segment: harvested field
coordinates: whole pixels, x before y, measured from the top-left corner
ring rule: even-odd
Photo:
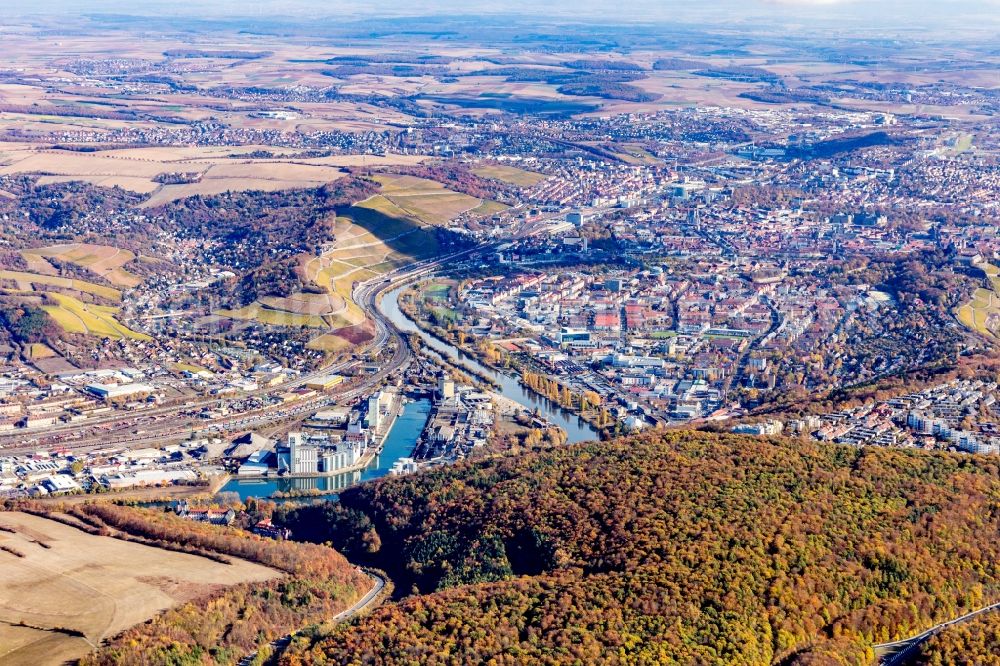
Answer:
[[[175,200],[197,195],[203,196],[223,193],[229,191],[275,191],[300,188],[318,187],[341,178],[344,173],[338,168],[318,165],[265,161],[238,162],[231,161],[211,165],[205,170],[203,163],[192,164],[191,171],[199,171],[198,164],[203,169],[200,181],[192,183],[164,185],[144,203],[144,207],[154,207]],[[190,163],[178,163],[175,168],[182,170]]]
[[[160,612],[223,586],[273,579],[281,574],[269,568],[234,558],[231,564],[104,537],[90,535],[58,522],[18,512],[0,513],[0,524],[14,532],[0,531],[0,543],[25,555],[19,558],[7,552],[0,552],[0,564],[5,575],[0,579],[0,663],[11,666],[34,666],[63,663],[88,654],[100,641],[148,619]]]
[[[38,185],[46,185],[80,181],[89,183],[96,186],[112,188],[117,187],[140,194],[150,194],[159,188],[160,184],[147,178],[123,176],[68,176],[60,175],[58,176],[41,176],[38,180]]]
[[[33,361],[33,365],[40,371],[46,374],[56,374],[72,372],[80,369],[61,356],[54,356],[50,358],[45,358]]]
[[[399,166],[420,164],[427,160],[427,157],[419,155],[400,155],[389,154],[385,155],[342,155],[303,160],[302,163],[342,167],[358,167]]]
[[[535,185],[546,179],[546,175],[504,165],[492,164],[484,164],[473,169],[473,173],[484,178],[491,178],[519,186],[528,187]]]
[[[0,270],[0,280],[9,280],[15,282],[20,290],[27,291],[36,290],[40,287],[51,286],[91,294],[117,302],[121,302],[121,291],[81,280],[16,271]]]
[[[425,193],[429,191],[445,191],[446,189],[442,184],[432,180],[406,175],[390,174],[379,174],[372,177],[382,186],[381,190],[384,195],[404,195]]]
[[[33,273],[50,276],[54,276],[58,274],[57,269],[45,258],[35,254],[27,253],[22,252],[22,256],[27,264],[28,272]]]
[[[252,162],[218,164],[211,166],[205,173],[202,179],[236,179],[285,181],[322,184],[336,180],[343,176],[344,172],[337,168],[332,167],[293,163],[256,161]]]
[[[229,192],[252,191],[277,191],[316,186],[316,185],[274,180],[269,181],[261,180],[220,178],[207,180],[195,183],[172,185],[164,185],[141,206],[148,208],[159,206],[175,201],[195,196],[210,196]]]
[[[144,203],[144,207],[153,207],[190,196],[219,194],[229,191],[275,191],[298,188],[319,187],[342,177],[343,173],[339,168],[306,164],[275,162],[234,162],[209,166],[199,182],[174,185],[164,185]]]
[[[173,170],[160,163],[143,160],[106,156],[99,153],[80,153],[68,151],[39,149],[35,151],[26,151],[19,153],[20,158],[8,165],[0,168],[0,174],[35,173],[54,176],[118,177],[125,176],[150,180],[156,175]]]
[[[50,258],[54,258],[86,268],[116,286],[126,288],[132,288],[141,284],[142,278],[122,268],[135,259],[135,255],[130,251],[109,246],[75,243],[21,251],[22,255],[29,264]]]
[[[293,161],[294,150],[263,146],[237,147],[146,148],[122,149],[87,153],[39,148],[8,150],[1,154],[0,174],[39,174],[41,185],[81,181],[104,187],[118,187],[138,193],[151,195],[145,206],[155,206],[190,196],[218,194],[230,191],[264,190],[269,191],[320,186],[343,176],[340,166],[386,166],[416,164],[424,159],[407,156],[350,156]],[[192,173],[200,175],[200,182],[180,184],[159,184],[157,176],[170,173]],[[256,150],[265,151],[276,157],[265,159],[247,159],[247,155]],[[289,154],[287,161],[281,158]]]
[[[241,146],[157,146],[115,149],[104,151],[103,154],[110,157],[117,157],[167,163],[186,162],[209,162],[231,158],[245,158],[248,154],[264,150],[279,156],[299,152],[295,149],[256,145],[245,145]]]

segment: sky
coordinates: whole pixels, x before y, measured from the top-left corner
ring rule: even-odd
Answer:
[[[523,14],[532,16],[606,21],[617,23],[640,22],[698,22],[723,24],[764,21],[887,27],[924,26],[968,26],[980,29],[1000,29],[1000,0],[708,0],[532,0],[109,0],[0,0],[0,20],[5,15],[40,13],[55,14],[110,13],[170,16],[239,17],[274,17],[397,16],[493,14]]]

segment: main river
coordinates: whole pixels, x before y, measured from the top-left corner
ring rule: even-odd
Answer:
[[[333,500],[339,491],[356,484],[385,476],[398,459],[410,456],[428,420],[432,404],[427,400],[419,400],[407,404],[386,438],[382,452],[367,469],[337,475],[303,478],[286,478],[251,479],[234,477],[219,492],[234,492],[244,499],[248,497],[268,497],[278,492],[285,493],[292,491],[317,491],[320,498]],[[530,410],[537,410],[542,417],[566,430],[568,442],[573,443],[597,439],[597,433],[588,423],[554,403],[531,392],[522,386],[517,378],[485,366],[469,355],[423,331],[399,309],[398,298],[404,287],[400,287],[386,293],[378,306],[383,315],[401,331],[417,334],[426,346],[454,361],[459,361],[496,382],[500,394]]]
[[[541,416],[564,429],[567,434],[567,442],[573,443],[598,439],[597,433],[591,426],[576,415],[561,408],[556,404],[531,392],[520,384],[519,379],[485,366],[469,355],[425,332],[404,314],[399,307],[398,299],[405,286],[386,292],[378,306],[383,315],[401,331],[415,333],[419,335],[425,345],[453,360],[459,360],[479,373],[490,378],[498,384],[500,394],[530,410],[538,410]]]

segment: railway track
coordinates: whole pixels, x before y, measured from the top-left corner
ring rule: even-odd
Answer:
[[[335,402],[352,400],[373,390],[410,361],[411,353],[400,333],[378,309],[377,302],[381,294],[432,272],[445,263],[481,249],[477,246],[430,261],[418,262],[355,286],[353,297],[376,325],[375,337],[358,350],[359,355],[382,350],[393,344],[393,354],[376,373],[364,378],[362,382],[299,404],[268,407],[212,421],[182,414],[202,410],[218,403],[218,398],[205,399],[183,404],[150,409],[137,414],[121,414],[90,420],[85,423],[53,427],[35,431],[23,431],[0,438],[0,452],[6,455],[26,454],[49,448],[58,448],[80,453],[106,447],[146,446],[185,438],[193,432],[214,431],[221,435],[234,430],[249,430],[295,417],[303,412],[314,411]],[[268,397],[302,386],[319,377],[346,369],[354,361],[345,361],[325,366],[280,386],[246,393],[239,398]]]

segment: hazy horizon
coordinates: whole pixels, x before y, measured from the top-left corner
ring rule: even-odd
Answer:
[[[148,0],[140,5],[119,0],[7,0],[2,13],[8,15],[81,15],[91,13],[114,13],[142,16],[176,16],[218,19],[260,18],[289,19],[346,17],[361,18],[511,14],[562,20],[604,21],[617,24],[632,22],[734,24],[750,22],[799,23],[804,27],[837,24],[847,27],[896,28],[964,28],[980,32],[1000,29],[1000,0],[868,0],[726,0],[707,5],[688,1],[630,0],[624,13],[620,3],[603,0],[557,0],[543,4],[530,0],[504,0],[500,2],[434,0],[404,5],[388,0],[373,0],[363,5],[345,0],[195,0],[181,3],[165,0]]]

